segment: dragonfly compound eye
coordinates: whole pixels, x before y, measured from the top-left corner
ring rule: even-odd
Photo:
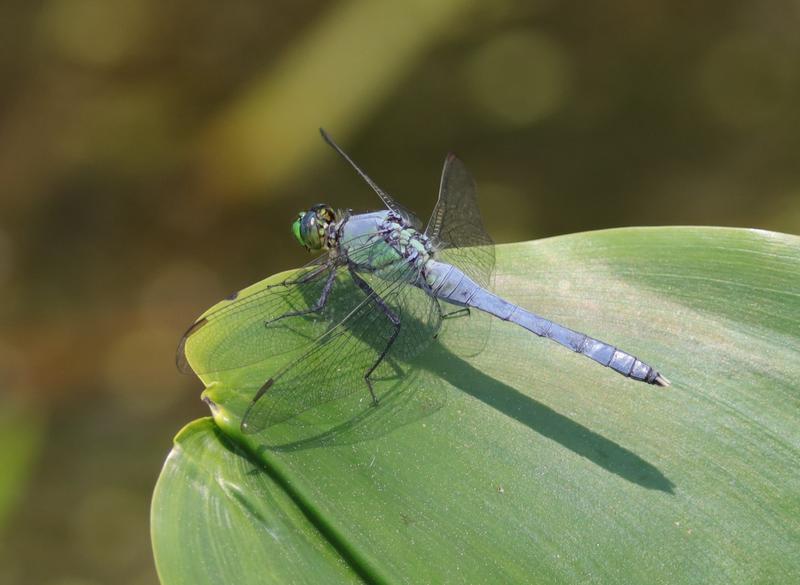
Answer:
[[[293,232],[297,240],[305,247],[309,250],[319,250],[325,248],[327,244],[327,229],[330,223],[335,222],[335,213],[331,207],[323,204],[319,204],[314,206],[309,210],[300,214],[298,218],[293,225]]]
[[[292,232],[294,236],[301,246],[308,248],[303,236],[302,231],[302,221],[305,214],[304,212],[301,212],[292,224]]]

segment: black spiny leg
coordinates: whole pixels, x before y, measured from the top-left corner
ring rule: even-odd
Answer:
[[[276,284],[268,285],[268,288],[283,287],[304,284],[313,280],[314,280],[327,270],[330,269],[330,265],[326,263],[296,278],[288,278],[285,280]]]
[[[470,308],[465,306],[464,308],[458,309],[441,315],[442,319],[446,319],[462,317],[470,315]]]
[[[444,320],[446,319],[462,317],[470,315],[470,307],[464,307],[454,310],[445,313],[439,300],[440,299],[436,299],[436,304],[440,319]]]
[[[381,311],[389,320],[393,326],[393,331],[385,347],[378,358],[367,371],[363,377],[368,386],[373,401],[373,405],[377,405],[378,401],[370,379],[371,375],[384,359],[395,341],[400,331],[401,323],[400,319],[391,309],[386,303],[352,267],[349,267],[350,274],[354,281],[367,296]]]
[[[445,313],[438,299],[435,299],[436,304],[440,319],[441,320],[463,317],[470,315],[470,307],[464,307]],[[439,332],[434,335],[434,339],[438,338]]]
[[[310,307],[304,310],[288,312],[273,319],[264,322],[266,327],[284,318],[304,315],[321,311],[326,305],[336,277],[336,269],[331,268],[321,294],[317,301]],[[314,271],[310,276],[316,277],[322,271]],[[303,282],[308,282],[311,278],[303,280]],[[298,284],[301,282],[298,279]]]

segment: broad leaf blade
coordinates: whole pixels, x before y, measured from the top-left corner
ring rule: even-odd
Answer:
[[[352,583],[361,581],[338,553],[291,499],[282,486],[239,451],[219,430],[209,418],[191,423],[176,437],[175,445],[166,462],[154,494],[152,510],[152,537],[156,563],[162,583],[196,585],[205,583],[270,584]]]
[[[372,580],[404,582],[487,582],[746,583],[791,582],[800,578],[800,396],[800,238],[746,230],[703,228],[655,228],[596,232],[498,248],[498,292],[523,306],[624,348],[654,365],[675,384],[663,390],[630,381],[509,324],[496,326],[486,350],[475,360],[463,360],[438,347],[416,362],[403,383],[388,379],[377,386],[385,398],[379,408],[368,408],[366,396],[325,404],[261,435],[242,437],[237,421],[249,397],[240,390],[268,377],[272,363],[217,377],[206,395],[215,402],[218,427],[247,451],[253,463],[275,475],[327,542],[343,553],[354,570]],[[209,518],[208,531],[234,555],[239,550],[238,537],[223,530],[217,534]],[[247,479],[220,459],[218,474],[247,491]],[[267,530],[255,528],[247,535],[276,556]],[[178,544],[162,537],[155,545],[163,557]],[[193,511],[175,499],[174,522]],[[297,570],[313,574],[317,566],[301,563]]]

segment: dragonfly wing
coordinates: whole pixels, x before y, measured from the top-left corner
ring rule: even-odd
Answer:
[[[287,313],[301,311],[313,305],[320,297],[331,272],[340,270],[334,263],[320,262],[295,271],[284,283],[256,284],[219,303],[195,322],[186,332],[179,343],[176,360],[180,371],[202,374],[227,371],[250,365],[271,357],[295,350],[317,338],[331,326],[329,314],[324,311],[293,318],[280,319]],[[334,275],[338,282],[341,275]]]
[[[320,132],[325,142],[331,146],[356,172],[373,190],[382,200],[388,209],[393,211],[405,220],[410,225],[421,230],[422,224],[418,217],[399,203],[391,196],[374,182],[360,167],[332,138],[324,129],[320,128]]]
[[[485,229],[478,206],[476,183],[462,161],[451,153],[445,159],[441,180],[438,200],[425,232],[433,241],[437,249],[435,256],[438,260],[454,265],[478,284],[491,291],[494,287],[495,250],[493,241]],[[471,311],[467,319],[463,313],[443,305],[443,310],[452,314],[453,318],[446,320],[442,340],[445,346],[463,356],[473,356],[479,354],[486,345],[492,325],[492,317],[479,311]]]
[[[353,285],[349,275],[340,273],[345,265],[343,259],[324,255],[316,258],[294,272],[283,281],[267,285],[259,283],[238,292],[214,306],[197,320],[184,334],[178,346],[176,361],[179,370],[185,373],[205,374],[225,372],[252,365],[276,356],[287,354],[313,342],[339,321],[341,312],[348,312],[360,299],[346,292]],[[311,312],[307,310],[320,300],[332,271],[336,273],[333,278],[327,300],[321,310]],[[356,254],[373,245],[373,238],[367,233],[364,244],[354,245],[344,242],[350,252]],[[303,315],[287,316],[299,312]]]
[[[439,248],[438,258],[456,266],[476,282],[485,288],[492,289],[495,263],[494,242],[485,229],[478,205],[476,182],[461,160],[451,153],[446,158],[443,168],[438,199],[425,232]]]
[[[256,393],[242,420],[242,430],[247,433],[255,433],[280,422],[290,419],[319,405],[337,400],[355,392],[363,392],[365,405],[371,402],[364,376],[389,345],[396,328],[376,301],[378,297],[401,321],[400,333],[371,379],[378,380],[393,373],[392,365],[398,359],[404,359],[420,351],[435,338],[440,323],[434,300],[413,285],[418,275],[413,267],[403,262],[398,262],[377,274],[359,274],[375,292],[369,296],[352,285],[347,290],[348,295],[357,293],[359,303],[343,303],[338,309],[341,321],[322,335],[298,358],[272,376]],[[348,313],[344,313],[346,306],[352,306]]]

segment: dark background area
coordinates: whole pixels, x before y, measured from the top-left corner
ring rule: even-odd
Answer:
[[[6,0],[0,9],[0,435],[0,583],[145,585],[156,583],[148,535],[149,496],[173,436],[182,424],[204,414],[198,381],[179,376],[172,359],[179,335],[200,312],[230,292],[309,259],[288,231],[296,212],[320,201],[361,211],[378,207],[379,201],[318,137],[323,125],[383,187],[424,218],[433,208],[444,155],[456,151],[477,178],[488,229],[498,242],[520,241],[579,231],[634,225],[711,224],[800,232],[800,4],[794,1],[722,1],[484,2],[285,1]]]

